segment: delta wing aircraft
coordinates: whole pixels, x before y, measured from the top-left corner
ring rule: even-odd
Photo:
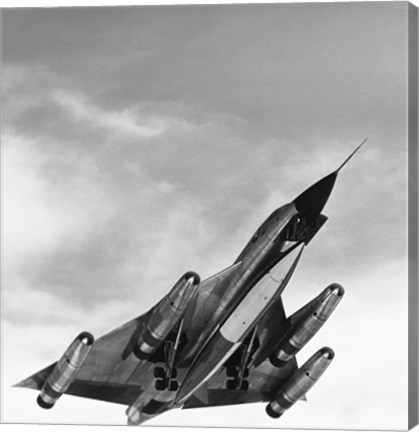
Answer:
[[[165,297],[147,312],[96,340],[87,331],[78,335],[58,361],[15,385],[40,390],[37,401],[42,408],[52,408],[63,393],[127,405],[128,424],[137,425],[173,408],[185,409],[257,402],[267,402],[266,411],[269,416],[278,418],[306,394],[329,366],[334,356],[332,349],[324,346],[298,368],[295,356],[328,319],[342,298],[344,290],[339,284],[333,283],[306,305],[287,318],[285,314],[281,296],[293,273],[304,249],[328,219],[321,213],[330,195],[340,170],[363,144],[365,139],[338,169],[311,186],[291,202],[275,210],[260,226],[232,265],[202,282],[198,274],[190,271],[184,274]]]

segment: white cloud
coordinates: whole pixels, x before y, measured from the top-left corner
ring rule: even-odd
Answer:
[[[64,189],[65,195],[56,195],[55,184],[50,182],[48,178],[44,176],[43,170],[51,155],[42,152],[39,140],[29,138],[13,133],[4,133],[2,137],[2,190],[3,200],[2,211],[3,221],[2,228],[4,251],[4,256],[7,264],[20,263],[32,255],[50,253],[61,246],[68,237],[82,239],[85,232],[94,225],[108,216],[100,214],[100,206],[103,195],[103,187],[97,185],[93,187],[87,175],[78,178],[79,186],[73,189]],[[83,171],[83,161],[73,161],[79,171]],[[92,170],[87,167],[88,173]]]
[[[175,118],[152,115],[145,110],[134,109],[124,109],[120,111],[111,110],[102,108],[90,101],[86,96],[74,93],[64,90],[55,90],[52,94],[52,99],[56,104],[64,109],[66,113],[73,117],[75,120],[84,122],[85,126],[94,127],[98,127],[106,129],[113,134],[126,134],[141,138],[150,138],[155,137],[165,132],[172,127],[189,129],[193,127],[186,122]]]
[[[7,121],[16,121],[20,116],[33,110],[42,110],[58,108],[67,116],[66,121],[75,123],[74,128],[87,130],[96,128],[106,131],[109,136],[123,140],[128,137],[144,140],[154,138],[169,131],[192,131],[196,129],[196,125],[175,114],[163,113],[166,107],[155,104],[148,104],[140,100],[133,106],[121,109],[113,109],[109,107],[103,107],[96,103],[86,94],[76,90],[70,90],[64,80],[60,79],[49,70],[40,66],[28,67],[6,63],[3,68],[2,91],[5,101],[4,118],[7,128]],[[54,120],[57,113],[50,114],[50,121]],[[176,110],[177,106],[171,108]],[[45,130],[45,135],[49,132]]]
[[[3,219],[2,234],[5,256],[11,260],[21,259],[29,253],[35,253],[40,250],[52,250],[59,241],[63,226],[51,206],[46,203],[44,194],[48,186],[36,172],[36,168],[42,158],[36,150],[36,144],[24,137],[18,135],[2,134],[2,193],[3,199],[2,212]]]

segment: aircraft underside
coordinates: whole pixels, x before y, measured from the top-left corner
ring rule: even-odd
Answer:
[[[281,297],[298,264],[304,250],[327,220],[321,212],[328,199],[340,169],[350,159],[351,155],[338,170],[320,180],[301,194],[293,201],[277,209],[264,221],[231,266],[202,281],[196,272],[186,272],[163,299],[147,312],[95,340],[89,332],[78,335],[59,360],[16,385],[39,390],[38,403],[42,408],[51,408],[64,393],[127,405],[128,424],[140,424],[170,409],[242,404],[253,402],[265,402],[267,415],[277,419],[305,395],[327,369],[334,357],[334,351],[326,346],[314,354],[299,368],[295,356],[319,330],[329,318],[343,296],[345,290],[338,284],[331,284],[303,307],[287,318]]]

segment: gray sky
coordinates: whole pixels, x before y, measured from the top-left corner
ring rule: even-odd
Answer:
[[[124,407],[64,395],[52,411],[43,411],[35,404],[36,392],[9,387],[60,357],[77,332],[88,329],[97,337],[145,311],[163,296],[184,271],[192,269],[205,278],[231,264],[255,229],[273,209],[289,201],[315,181],[334,170],[365,137],[370,140],[340,176],[324,212],[331,218],[307,249],[285,294],[286,310],[291,314],[332,282],[342,282],[347,293],[331,320],[298,356],[301,363],[320,347],[329,344],[337,353],[333,364],[308,395],[309,403],[299,403],[278,421],[266,417],[263,404],[202,410],[174,411],[149,422],[156,425],[222,425],[226,426],[401,429],[407,426],[407,401],[406,160],[406,3],[236,5],[82,9],[29,9],[2,12],[2,192],[3,196],[2,357],[2,422],[125,424]]]

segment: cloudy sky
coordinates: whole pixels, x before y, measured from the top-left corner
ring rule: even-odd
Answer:
[[[299,403],[278,421],[265,415],[264,405],[170,412],[151,421],[149,425],[171,425],[399,429],[407,427],[407,401],[406,116],[406,3],[374,3],[238,5],[117,8],[9,10],[2,13],[2,229],[1,402],[3,422],[125,424],[125,407],[68,396],[63,397],[52,411],[38,409],[35,392],[10,386],[59,358],[75,335],[87,329],[97,337],[147,310],[166,293],[184,271],[195,270],[204,278],[232,263],[252,233],[271,211],[292,199],[312,183],[335,169],[366,136],[370,140],[340,175],[325,211],[330,219],[307,249],[284,296],[288,315],[306,303],[331,282],[341,282],[347,293],[330,321],[299,355],[300,363],[325,344],[336,350],[335,361],[308,396],[309,402]]]

